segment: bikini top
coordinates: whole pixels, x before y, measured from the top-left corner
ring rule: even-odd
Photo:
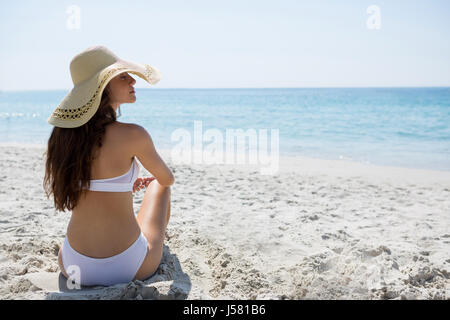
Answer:
[[[93,191],[116,192],[127,192],[133,190],[133,185],[135,181],[138,177],[139,171],[139,165],[134,157],[132,165],[129,171],[123,175],[111,178],[104,179],[90,180],[90,186],[89,190]]]

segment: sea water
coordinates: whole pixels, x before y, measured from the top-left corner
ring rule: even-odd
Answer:
[[[201,121],[203,131],[216,128],[225,135],[227,129],[257,130],[268,129],[270,146],[270,129],[278,129],[280,155],[298,155],[326,159],[342,159],[375,164],[450,171],[450,88],[446,87],[428,88],[279,88],[231,89],[163,89],[159,88],[135,89],[137,100],[134,104],[122,104],[119,121],[138,124],[146,128],[158,149],[172,149],[178,143],[171,139],[172,133],[181,128],[194,133],[194,121]],[[0,142],[46,144],[53,127],[45,121],[68,92],[67,90],[51,91],[18,91],[0,92]]]

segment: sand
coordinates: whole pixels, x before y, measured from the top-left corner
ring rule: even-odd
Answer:
[[[64,237],[71,213],[55,212],[52,200],[46,198],[42,187],[45,145],[1,144],[0,150],[0,299],[450,299],[450,172],[411,169],[363,164],[342,160],[324,160],[301,157],[280,157],[280,171],[275,175],[261,175],[258,167],[240,165],[228,166],[173,164],[169,151],[159,151],[174,173],[177,182],[172,186],[172,209],[162,261],[153,278],[107,287],[70,289],[58,269],[57,254]],[[134,209],[137,214],[144,193],[143,189],[134,196]],[[151,176],[143,168],[140,176]]]

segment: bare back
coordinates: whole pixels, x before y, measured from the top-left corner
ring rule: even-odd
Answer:
[[[127,249],[138,237],[140,233],[140,229],[134,214],[132,192],[101,192],[88,190],[80,199],[77,205],[73,210],[70,222],[67,229],[67,237],[72,247],[81,254],[95,258],[103,258],[113,256]],[[130,134],[133,124],[116,122],[107,126],[102,141],[102,146],[97,152],[91,168],[91,179],[105,179],[123,175],[130,170],[134,154],[132,138],[130,142]]]

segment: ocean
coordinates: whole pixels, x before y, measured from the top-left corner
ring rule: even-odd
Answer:
[[[313,158],[350,160],[365,163],[413,168],[450,171],[450,88],[446,87],[428,88],[266,88],[244,89],[184,89],[136,88],[137,103],[122,105],[119,121],[138,124],[146,128],[152,137],[157,149],[171,149],[178,143],[171,138],[176,129],[184,129],[194,134],[194,121],[201,122],[203,133],[209,129],[217,129],[225,138],[226,129],[259,130],[267,129],[269,138],[272,129],[278,130],[279,144],[279,154],[291,156],[299,155]],[[46,144],[52,128],[46,121],[51,112],[67,94],[67,90],[50,91],[0,91],[0,143]]]

